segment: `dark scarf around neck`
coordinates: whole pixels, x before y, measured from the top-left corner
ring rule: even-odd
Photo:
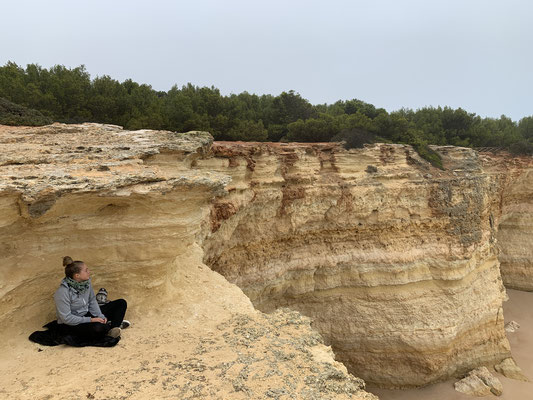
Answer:
[[[90,283],[90,281],[88,280],[80,282],[77,281],[69,277],[66,277],[65,280],[69,287],[71,287],[77,291],[77,292],[82,293],[89,289]]]

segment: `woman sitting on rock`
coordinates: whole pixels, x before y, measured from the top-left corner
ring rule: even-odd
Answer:
[[[63,258],[63,265],[65,269],[65,277],[54,295],[58,324],[63,335],[77,336],[86,340],[97,340],[107,335],[115,338],[120,336],[121,332],[120,327],[123,321],[127,306],[126,300],[122,299],[115,300],[99,306],[90,281],[90,272],[84,261],[74,261],[68,256]]]

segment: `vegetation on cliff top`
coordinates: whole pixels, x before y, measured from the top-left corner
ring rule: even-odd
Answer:
[[[15,125],[38,126],[49,124],[53,122],[51,118],[46,117],[41,113],[39,111],[16,104],[0,97],[0,124],[9,125]]]
[[[202,130],[209,131],[218,140],[269,141],[295,141],[308,142],[345,140],[348,147],[361,147],[363,143],[378,141],[383,142],[412,144],[427,160],[436,156],[428,149],[428,144],[479,147],[501,147],[519,153],[533,154],[533,115],[516,122],[503,115],[499,118],[483,118],[460,108],[427,107],[416,110],[406,109],[390,112],[360,100],[340,100],[332,104],[313,105],[293,91],[283,92],[277,96],[251,94],[246,92],[224,96],[214,87],[200,87],[190,84],[180,87],[174,86],[167,92],[154,90],[148,85],[127,80],[119,82],[106,75],[92,79],[83,66],[70,69],[59,65],[47,69],[31,63],[25,69],[12,62],[0,67],[0,96],[11,102],[37,110],[46,117],[56,121],[69,123],[94,122],[117,124],[129,129],[162,129],[175,131]],[[29,124],[19,119],[5,120],[0,123],[17,124]]]

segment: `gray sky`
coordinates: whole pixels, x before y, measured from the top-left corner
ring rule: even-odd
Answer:
[[[169,90],[173,84],[215,85],[224,94],[243,92],[279,94],[292,88],[314,104],[357,98],[392,111],[403,107],[418,108],[426,105],[460,107],[483,116],[496,117],[504,114],[516,120],[533,114],[533,2],[526,0],[365,0],[295,1],[212,0],[180,1],[92,0],[82,1],[2,0],[0,6],[0,66],[11,60],[22,66],[33,62],[47,68],[59,63],[72,68],[84,63],[92,77],[106,74],[121,81],[128,78],[151,85],[156,90]]]

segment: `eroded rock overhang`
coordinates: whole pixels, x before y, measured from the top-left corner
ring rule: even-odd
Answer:
[[[89,262],[95,274],[110,287],[120,288],[115,295],[132,299],[133,311],[142,307],[145,299],[156,296],[162,300],[171,297],[173,289],[172,280],[176,258],[186,257],[200,233],[202,224],[209,214],[209,203],[215,196],[223,194],[230,179],[227,175],[194,170],[190,166],[210,148],[213,139],[208,133],[192,132],[185,134],[157,131],[124,131],[120,127],[95,124],[71,125],[56,124],[40,128],[0,127],[0,142],[3,150],[0,154],[0,318],[2,329],[22,328],[26,321],[37,316],[43,323],[55,316],[50,298],[62,276],[61,257],[67,254]],[[175,166],[171,172],[150,163],[149,159],[157,154]]]

